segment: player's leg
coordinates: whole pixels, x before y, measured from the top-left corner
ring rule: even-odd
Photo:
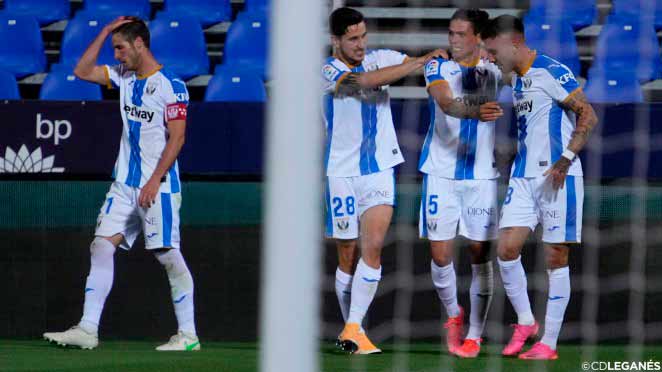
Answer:
[[[335,238],[338,257],[338,266],[336,272],[335,289],[344,322],[347,322],[351,300],[351,292],[353,277],[358,259],[357,239],[359,230],[357,213],[356,198],[353,186],[353,178],[337,177],[327,177],[327,184],[325,196],[326,200],[326,238]]]
[[[539,327],[533,316],[527,290],[527,281],[525,272],[521,262],[521,250],[530,233],[538,223],[538,217],[535,200],[529,180],[521,178],[511,178],[502,211],[497,249],[498,263],[502,280],[507,295],[518,317],[518,322],[514,326],[514,332],[511,339],[502,352],[503,356],[513,356],[518,355],[527,339],[536,335]]]
[[[357,245],[357,240],[336,239],[336,243],[338,258],[338,265],[335,277],[335,289],[341,310],[343,321],[347,322],[351,300],[351,290],[353,277],[359,257],[359,251]]]
[[[132,200],[134,193],[130,187],[119,183],[114,183],[106,196],[106,200],[102,206],[98,217],[95,237],[90,246],[90,270],[86,281],[84,297],[85,296],[83,315],[79,324],[64,332],[51,332],[43,334],[46,339],[62,345],[67,345],[90,349],[98,346],[98,329],[100,320],[105,304],[106,299],[112,287],[114,276],[114,254],[118,246],[129,249],[138,233],[140,228],[134,204]]]
[[[470,302],[471,306],[470,319],[470,326],[464,344],[457,354],[463,357],[476,357],[480,349],[481,338],[485,325],[487,314],[491,303],[493,292],[493,267],[490,258],[491,241],[496,240],[497,226],[497,180],[465,180],[460,181],[462,185],[461,194],[461,212],[459,228],[460,234],[469,239],[469,251],[471,260],[472,278],[470,289]]]
[[[351,341],[356,348],[353,352],[360,354],[369,354],[382,352],[373,345],[361,329],[361,324],[374,297],[381,279],[381,253],[387,231],[391,221],[395,199],[395,182],[393,170],[389,169],[384,171],[360,177],[354,182],[354,189],[356,193],[356,208],[360,221],[360,243],[361,257],[357,264],[352,283],[350,310],[346,326],[340,338]],[[348,349],[349,344],[344,342],[344,349]]]
[[[200,343],[198,339],[195,324],[194,297],[194,282],[187,264],[180,250],[179,211],[181,204],[181,194],[161,192],[157,196],[153,205],[147,210],[141,209],[141,215],[143,219],[143,228],[146,249],[152,251],[155,257],[165,270],[169,281],[172,301],[178,325],[178,331],[176,335],[172,336],[168,343],[158,346],[155,350],[164,351],[191,351],[200,349]]]
[[[564,316],[571,294],[570,272],[568,264],[569,246],[580,242],[582,223],[583,195],[583,181],[582,177],[567,176],[564,188],[555,191],[549,189],[549,182],[544,183],[546,187],[540,202],[542,206],[541,210],[543,225],[543,239],[549,284],[549,288],[545,320],[545,329],[542,339],[528,351],[519,356],[523,359],[554,359],[558,358],[556,347]]]

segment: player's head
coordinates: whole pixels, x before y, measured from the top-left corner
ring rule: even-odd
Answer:
[[[526,47],[525,43],[524,26],[522,22],[519,18],[509,15],[503,15],[489,21],[488,25],[481,31],[481,36],[491,61],[496,63],[503,72],[508,73],[512,71],[522,57],[521,51]]]
[[[457,60],[462,60],[472,55],[477,52],[481,41],[480,36],[481,32],[489,21],[489,16],[487,12],[477,9],[459,9],[453,15],[450,22],[449,31],[449,42],[453,58]]]
[[[134,18],[131,22],[125,23],[114,29],[112,33],[112,41],[115,58],[119,61],[124,64],[127,69],[132,70],[136,70],[145,56],[145,53],[149,51],[150,43],[150,35],[149,30],[144,22],[138,18]]]
[[[359,12],[351,8],[343,7],[333,11],[329,18],[329,24],[331,35],[332,44],[340,58],[354,65],[360,64],[365,56],[367,39],[367,30],[363,15]]]

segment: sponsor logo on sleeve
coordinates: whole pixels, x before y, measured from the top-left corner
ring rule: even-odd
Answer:
[[[186,120],[187,114],[187,109],[186,104],[182,103],[175,103],[167,105],[166,110],[166,121],[177,120]]]
[[[437,75],[439,74],[440,65],[439,61],[435,60],[431,60],[426,66],[425,74],[426,76]]]
[[[334,67],[328,64],[327,64],[325,65],[324,65],[322,70],[324,75],[327,80],[333,81],[337,78],[340,73],[340,71]]]

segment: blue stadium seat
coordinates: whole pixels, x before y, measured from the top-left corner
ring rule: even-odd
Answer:
[[[96,15],[85,12],[79,12],[68,23],[62,38],[59,65],[66,69],[73,69],[78,61],[89,45],[96,37],[106,24],[112,21],[112,17],[100,17]],[[111,37],[108,37],[97,59],[98,64],[107,64],[111,65],[119,63],[114,58]],[[61,68],[60,66],[56,67],[52,66],[52,70]]]
[[[562,18],[568,22],[572,26],[575,31],[593,24],[597,14],[596,0],[531,0],[529,14],[539,16],[557,18]]]
[[[239,66],[245,69],[250,68],[266,80],[268,61],[268,24],[266,15],[259,12],[246,13],[242,12],[232,24],[229,29],[226,38],[224,54],[224,65],[229,66]]]
[[[20,99],[20,96],[16,79],[14,75],[8,72],[4,71],[0,71],[0,99],[12,100],[16,100]]]
[[[58,100],[69,101],[74,100],[97,101],[102,99],[101,88],[99,85],[80,80],[71,73],[61,71],[49,73],[43,83],[41,87],[39,98],[43,100]]]
[[[0,14],[0,69],[5,70],[19,77],[35,73],[43,72],[46,67],[46,60],[40,27],[38,23],[34,17],[3,14]]]
[[[662,30],[662,0],[612,0],[612,14],[619,16],[630,16],[638,18],[644,22],[652,22],[657,30]]]
[[[270,0],[245,0],[245,10],[249,12],[251,12],[258,11],[266,13],[269,11],[270,7]]]
[[[70,10],[70,4],[69,0],[5,0],[5,9],[8,13],[35,17],[40,24],[43,25],[69,18]]]
[[[205,96],[205,101],[210,102],[264,102],[266,99],[266,91],[263,82],[260,77],[252,72],[224,66],[220,66],[216,70],[215,74],[209,82]]]
[[[641,87],[636,77],[636,71],[632,70],[604,70],[592,68],[589,72],[589,75],[585,90],[586,95],[589,101],[595,103],[639,103],[643,101],[643,97]]]
[[[619,16],[611,15],[598,37],[594,57],[593,66],[601,70],[636,69],[637,77],[640,82],[650,81],[658,78],[661,66],[660,53],[657,36],[651,23],[641,22],[639,18],[621,15]]]
[[[115,17],[123,15],[135,16],[145,20],[149,19],[151,14],[151,8],[149,0],[84,0],[84,11],[100,17]]]
[[[202,28],[199,22],[192,18],[188,17],[174,18],[165,17],[158,18],[150,22],[151,44],[151,49],[158,61],[171,71],[183,79],[187,79],[194,76],[209,73],[209,59],[207,53],[207,49]]]
[[[580,73],[580,61],[574,32],[570,24],[560,18],[546,17],[539,17],[535,15],[528,15],[524,18],[525,28],[525,36],[528,46],[548,55],[569,67],[577,77]]]
[[[180,16],[185,16],[195,18],[205,27],[221,22],[230,21],[232,17],[232,10],[229,0],[166,0],[164,12],[157,15],[157,19],[164,14],[176,14]]]

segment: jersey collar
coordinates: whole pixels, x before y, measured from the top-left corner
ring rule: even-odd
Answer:
[[[537,51],[535,50],[533,50],[533,54],[530,60],[520,74],[519,72],[518,75],[520,76],[524,76],[530,69],[537,57]]]
[[[155,74],[164,67],[162,66],[164,65],[160,65],[152,71],[144,75],[141,75],[137,74],[137,79],[141,79],[139,80],[145,79]]]

